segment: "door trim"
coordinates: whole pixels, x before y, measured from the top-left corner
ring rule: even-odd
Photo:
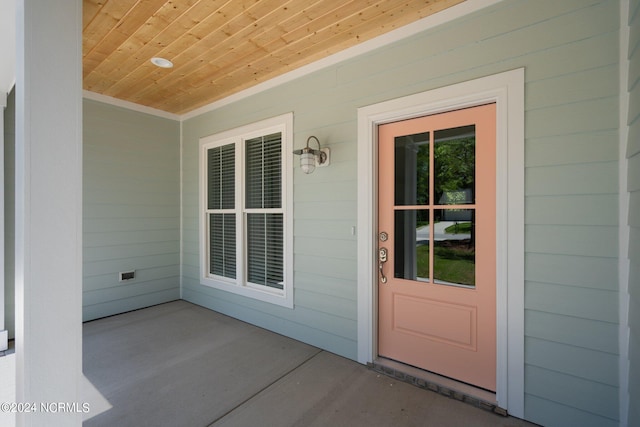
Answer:
[[[496,165],[496,212],[497,216],[496,253],[497,281],[496,285],[497,311],[497,357],[496,400],[498,405],[517,417],[524,417],[524,68],[513,70],[364,107],[358,109],[358,288],[357,292],[358,332],[357,355],[359,363],[372,363],[377,355],[377,294],[376,253],[377,159],[377,126],[385,123],[475,106],[490,102],[496,102]]]

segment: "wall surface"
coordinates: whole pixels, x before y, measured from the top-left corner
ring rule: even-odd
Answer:
[[[83,320],[89,320],[173,300],[180,298],[179,284],[179,166],[179,122],[124,109],[85,99],[84,103],[83,216]],[[136,276],[134,280],[119,282],[119,272],[135,270]]]
[[[182,169],[183,225],[183,297],[188,300],[348,357],[356,359],[356,237],[350,233],[356,222],[357,108],[367,105],[525,66],[526,97],[525,328],[525,418],[547,426],[614,426],[618,424],[618,237],[619,1],[551,0],[535,1],[507,0],[465,17],[188,120],[183,123]],[[295,309],[280,308],[199,285],[198,176],[198,138],[290,111],[294,112],[295,147],[300,149],[309,135],[314,135],[332,148],[331,166],[304,176],[296,165],[294,177],[294,201]]]
[[[630,94],[628,123],[630,127],[626,153],[628,170],[627,183],[630,194],[628,219],[630,228],[629,255],[630,264],[629,279],[629,325],[630,329],[629,352],[630,367],[629,376],[629,426],[640,425],[640,407],[637,403],[640,399],[640,2],[636,0],[630,2],[630,31],[629,54],[630,64],[628,86]]]
[[[4,300],[5,306],[5,327],[8,332],[10,340],[15,337],[15,269],[14,265],[15,261],[15,251],[14,247],[15,241],[15,89],[12,89],[7,98],[7,106],[4,112],[4,257],[4,288],[5,296]]]

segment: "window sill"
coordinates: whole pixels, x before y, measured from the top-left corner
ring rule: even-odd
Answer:
[[[203,277],[199,280],[201,285],[260,301],[288,308],[292,309],[294,308],[292,295],[288,295],[284,290],[266,288],[262,289],[256,286],[246,285],[239,285],[213,278],[207,277]]]

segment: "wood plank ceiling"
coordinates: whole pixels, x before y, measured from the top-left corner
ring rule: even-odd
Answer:
[[[176,114],[183,114],[290,71],[460,3],[465,0],[83,0],[83,85],[86,90]],[[156,67],[149,61],[153,57],[167,58],[175,64],[169,69]]]

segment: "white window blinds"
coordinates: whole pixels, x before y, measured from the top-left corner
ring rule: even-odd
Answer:
[[[247,233],[247,278],[250,283],[266,286],[283,290],[283,240],[284,236],[282,206],[282,146],[282,139],[281,132],[260,137],[245,140],[245,149]]]
[[[267,136],[249,139],[245,141],[246,147],[245,155],[246,159],[246,208],[250,209],[281,208],[282,204],[281,189],[282,191],[282,147],[281,149],[282,140],[281,133],[276,133]]]
[[[207,204],[209,220],[209,274],[236,279],[236,215],[234,211],[235,207],[235,143],[207,149],[207,165],[208,171],[207,194]]]

